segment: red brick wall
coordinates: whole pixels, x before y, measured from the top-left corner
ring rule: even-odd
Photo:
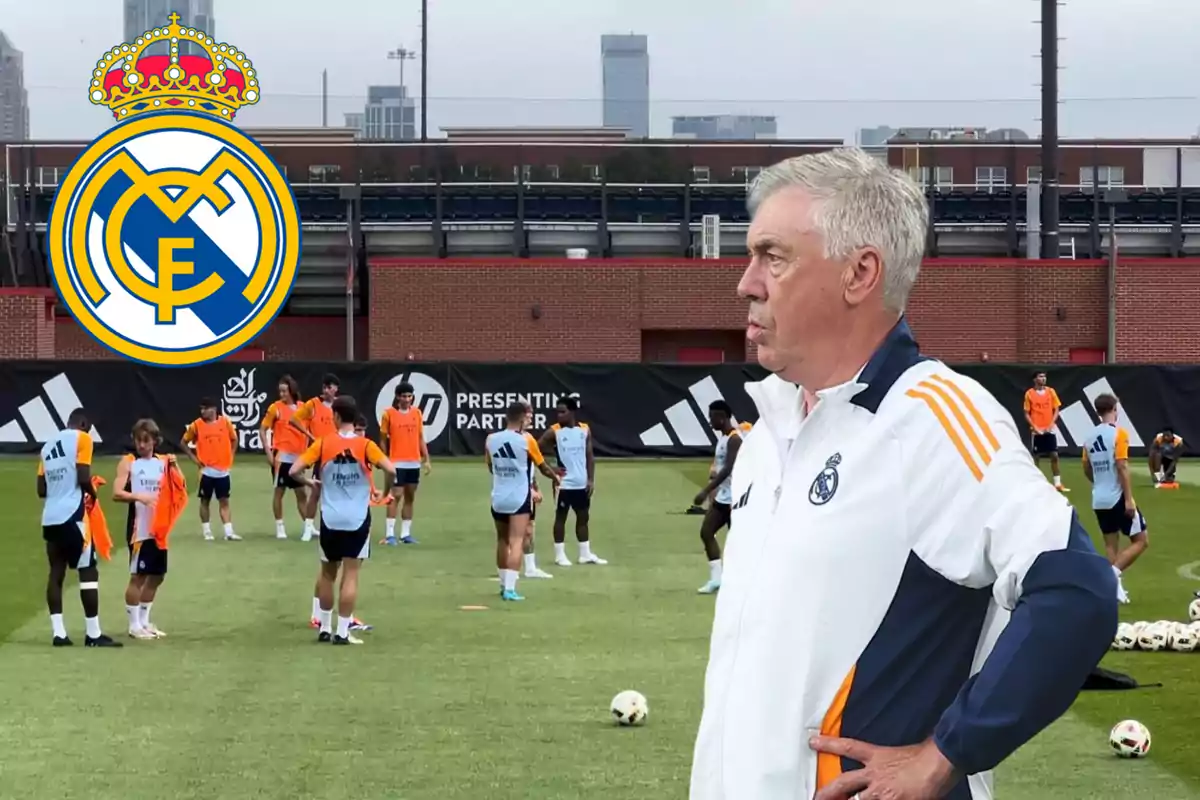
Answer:
[[[1165,363],[1200,363],[1200,260],[1189,260],[1183,265],[1177,260],[1125,260],[1118,267],[1117,297],[1118,319],[1116,356],[1119,361]]]
[[[0,289],[0,354],[7,359],[46,359],[55,357],[55,326],[53,313],[54,293],[52,289]]]
[[[272,325],[248,346],[263,349],[266,360],[345,361],[345,319],[334,317],[278,317]],[[59,317],[53,331],[54,335],[51,351],[64,359],[106,359],[119,357],[94,341],[71,317]],[[361,318],[356,321],[356,358],[366,358],[366,320]],[[3,340],[0,340],[0,352],[3,352]]]

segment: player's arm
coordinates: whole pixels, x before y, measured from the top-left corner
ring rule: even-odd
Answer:
[[[36,486],[37,496],[41,499],[45,499],[47,495],[47,486],[44,469],[44,463],[39,461],[37,472]]]
[[[993,603],[1010,612],[1009,621],[977,674],[963,686],[936,726],[932,742],[960,776],[979,773],[994,767],[1068,710],[1091,671],[1108,650],[1117,626],[1116,580],[1107,559],[1097,553],[1072,507],[1045,479],[1026,452],[1017,429],[1003,407],[978,386],[955,380],[982,414],[969,439],[964,441],[950,422],[940,421],[924,400],[911,416],[915,423],[902,432],[904,467],[917,483],[906,492],[908,529],[915,555],[947,581],[973,589],[991,589]]]
[[[290,467],[289,474],[292,478],[305,485],[312,486],[315,482],[304,473],[321,459],[321,440],[314,440]]]
[[[392,463],[386,456],[383,450],[374,443],[368,440],[366,445],[365,454],[365,458],[369,464],[391,474],[395,474],[395,467]]]
[[[230,433],[230,439],[232,452],[235,456],[238,451],[239,447],[239,440],[236,428],[231,421],[226,417],[227,426]]]
[[[85,496],[90,496],[93,500],[97,499],[95,489],[92,482],[91,472],[94,450],[94,445],[90,434],[81,431],[77,441],[76,464],[76,470],[78,486]]]
[[[526,434],[526,440],[529,451],[529,455],[538,470],[556,485],[560,482],[561,478],[547,463],[536,440],[530,434]]]
[[[151,505],[154,501],[153,495],[136,493],[126,489],[129,484],[132,459],[123,457],[119,462],[113,488],[113,499],[118,502],[132,503],[141,502],[145,505]]]
[[[203,466],[194,450],[190,445],[196,440],[197,436],[196,426],[194,422],[187,426],[181,440],[180,446],[182,451],[188,456],[188,458],[198,466]],[[236,443],[236,436],[234,440]]]
[[[419,451],[421,460],[425,474],[429,474],[431,470],[431,460],[424,434],[424,429],[423,418],[418,416],[417,434],[418,438]]]
[[[314,437],[305,423],[313,419],[315,411],[314,402],[319,402],[314,399],[311,399],[300,406],[288,422],[288,426],[302,433],[310,444],[316,441],[316,437]]]
[[[712,493],[732,474],[737,455],[742,444],[740,436],[731,436],[727,445],[725,465],[721,470],[717,471],[694,500],[696,505],[701,505],[706,497]]]
[[[485,454],[485,463],[488,469],[489,474],[493,473],[493,466],[491,456],[491,442],[492,438],[490,434],[485,441],[484,456]]]
[[[263,444],[264,453],[271,468],[274,469],[275,463],[275,455],[273,437],[272,432],[274,424],[278,418],[278,413],[276,405],[272,404],[268,409],[260,426],[261,437]]]
[[[1049,392],[1051,400],[1051,416],[1049,425],[1047,430],[1053,430],[1059,418],[1061,403],[1059,398],[1055,390],[1051,388]]]
[[[1032,431],[1037,432],[1038,430],[1032,419],[1032,405],[1029,394],[1029,391],[1027,391],[1024,399],[1023,408],[1026,421],[1029,427]]]
[[[1128,462],[1128,454],[1129,444],[1128,435],[1125,430],[1119,428],[1116,434],[1114,458],[1115,467],[1120,485],[1125,499],[1125,510],[1131,517],[1135,512],[1135,505],[1133,496],[1132,483]]]
[[[389,406],[382,414],[379,423],[379,446],[384,453],[389,452],[389,439],[391,408]]]
[[[555,452],[556,444],[556,440],[554,428],[553,427],[546,430],[537,441],[538,446],[541,452],[546,453]]]
[[[1086,446],[1082,448],[1082,456],[1081,454],[1083,472],[1089,483],[1094,483],[1094,476],[1093,469],[1088,454],[1087,448]]]
[[[589,496],[593,493],[594,489],[595,458],[593,444],[593,436],[590,427],[587,432],[586,443],[586,453],[587,491]]]

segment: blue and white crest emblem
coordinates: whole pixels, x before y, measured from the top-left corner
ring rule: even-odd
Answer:
[[[839,474],[837,468],[842,460],[840,453],[836,453],[826,460],[824,469],[818,474],[810,486],[809,495],[810,502],[815,505],[822,505],[830,501],[836,493],[839,483]]]

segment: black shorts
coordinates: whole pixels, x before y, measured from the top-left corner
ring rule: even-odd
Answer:
[[[134,575],[166,576],[168,567],[168,554],[167,550],[160,549],[155,540],[151,539],[134,543],[131,553],[130,573]]]
[[[573,510],[577,513],[589,511],[590,507],[590,497],[586,489],[563,489],[559,488],[557,495],[557,500],[556,509],[558,513],[564,513],[568,510]]]
[[[304,485],[291,476],[290,471],[294,462],[280,463],[277,468],[275,478],[275,488],[298,489]]]
[[[418,486],[420,482],[421,472],[421,468],[397,468],[395,480],[393,485],[394,487],[413,486]]]
[[[368,559],[370,554],[370,532],[371,520],[369,512],[363,523],[357,530],[347,531],[330,529],[321,521],[319,540],[322,561],[328,563],[339,563],[345,559]]]
[[[312,470],[312,478],[319,481],[321,472],[321,464],[319,461],[313,465]]]
[[[201,475],[199,483],[198,497],[203,500],[209,500],[214,496],[220,500],[229,498],[231,493],[231,480],[230,476],[216,477],[205,475]]]
[[[47,547],[47,554],[66,563],[69,569],[78,570],[92,568],[98,564],[94,548],[90,545],[84,547],[83,515],[83,505],[64,523],[43,525],[43,537]]]
[[[1170,457],[1162,456],[1160,467],[1166,477],[1174,477],[1176,470],[1178,461],[1177,457]]]
[[[1045,432],[1047,433],[1033,434],[1032,441],[1032,450],[1035,455],[1045,455],[1056,454],[1058,450],[1057,439],[1055,432]]]
[[[512,516],[526,514],[532,516],[533,510],[532,496],[531,493],[517,510],[510,512],[504,512],[498,511],[493,507],[491,510],[493,519],[500,522],[507,522]]]
[[[713,499],[705,516],[713,516],[718,523],[716,530],[730,525],[731,517],[731,504],[718,502]]]
[[[1108,535],[1122,534],[1132,537],[1145,533],[1147,529],[1147,523],[1140,509],[1136,510],[1132,518],[1125,513],[1124,498],[1122,498],[1110,509],[1096,509],[1095,514],[1101,533]]]

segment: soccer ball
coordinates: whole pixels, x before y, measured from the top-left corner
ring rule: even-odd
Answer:
[[[1167,645],[1167,628],[1158,624],[1152,624],[1147,626],[1139,633],[1137,642],[1139,649],[1147,651],[1158,651],[1164,649]]]
[[[1189,619],[1193,622],[1200,622],[1200,598],[1197,598],[1190,603],[1188,611]]]
[[[1137,645],[1138,637],[1134,626],[1128,623],[1120,623],[1114,638],[1111,649],[1124,651],[1134,649]]]
[[[649,710],[647,701],[644,695],[634,690],[625,690],[616,695],[612,700],[610,706],[612,715],[617,724],[623,726],[633,726],[643,724],[648,716]]]
[[[1142,723],[1132,720],[1127,720],[1119,723],[1113,728],[1110,734],[1110,746],[1117,755],[1124,758],[1140,758],[1147,755],[1151,746],[1151,736],[1149,731]]]
[[[1177,652],[1191,652],[1195,650],[1198,644],[1198,637],[1194,628],[1188,625],[1180,625],[1176,629],[1170,643],[1171,649]]]

